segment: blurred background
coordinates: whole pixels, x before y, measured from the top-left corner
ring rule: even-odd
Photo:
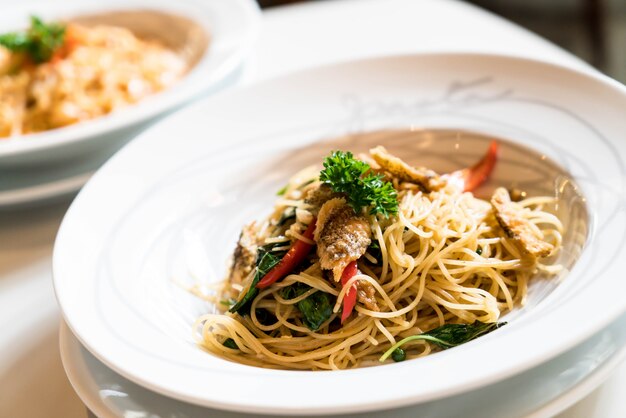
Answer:
[[[464,0],[467,2],[481,7],[516,23],[566,49],[610,76],[626,84],[626,0]],[[298,3],[306,0],[258,0],[261,7],[265,8],[292,3]],[[336,1],[334,0],[307,0],[310,1]]]

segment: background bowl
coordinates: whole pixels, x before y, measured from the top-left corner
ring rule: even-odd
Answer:
[[[85,24],[111,23],[129,28],[138,35],[161,41],[175,50],[189,62],[191,69],[183,79],[169,88],[136,104],[104,116],[63,128],[22,136],[0,139],[0,169],[10,169],[63,163],[67,164],[108,148],[109,154],[153,122],[156,117],[176,108],[206,92],[238,67],[253,45],[258,32],[260,13],[255,1],[249,0],[183,0],[174,2],[165,0],[113,0],[105,3],[95,0],[70,0],[61,2],[31,2],[13,5],[0,16],[1,32],[20,29],[28,26],[28,15],[35,14],[46,20],[74,20]]]

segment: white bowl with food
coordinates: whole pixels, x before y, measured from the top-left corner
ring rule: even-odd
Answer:
[[[60,3],[38,2],[16,5],[0,17],[0,89],[0,168],[13,168],[62,161],[69,164],[72,159],[86,156],[103,145],[125,141],[141,130],[157,116],[180,106],[215,86],[240,65],[256,39],[260,14],[256,3],[250,0],[187,0],[178,2],[133,0],[106,2],[74,0]]]
[[[620,273],[624,266],[624,195],[626,143],[619,139],[626,126],[620,113],[626,104],[625,87],[609,79],[530,60],[480,54],[427,54],[366,60],[309,70],[215,96],[173,115],[145,133],[107,162],[75,199],[60,228],[53,259],[54,286],[65,321],[83,345],[101,361],[130,380],[165,395],[204,406],[257,413],[301,415],[352,412],[391,408],[440,398],[490,384],[547,361],[584,340],[625,312]]]

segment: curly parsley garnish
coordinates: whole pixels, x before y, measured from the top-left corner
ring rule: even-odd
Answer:
[[[323,164],[324,168],[320,173],[320,181],[330,186],[335,193],[345,193],[348,202],[357,213],[361,212],[363,208],[369,208],[369,214],[380,214],[386,217],[397,214],[398,208],[397,193],[390,182],[383,181],[383,176],[371,173],[371,168],[368,164],[355,158],[351,152],[333,151],[330,156],[326,157]]]
[[[35,16],[30,16],[31,24],[30,28],[22,32],[13,32],[0,35],[0,45],[13,52],[24,53],[32,59],[36,63],[41,63],[50,60],[56,50],[63,45],[65,36],[66,26],[58,23],[52,23],[46,24],[39,18]]]

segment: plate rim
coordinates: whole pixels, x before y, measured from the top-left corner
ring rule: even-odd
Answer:
[[[537,405],[527,418],[552,417],[564,411],[583,399],[607,380],[611,375],[615,367],[621,364],[626,358],[626,345],[616,349],[599,365],[585,375],[582,379],[563,391],[545,404]],[[92,375],[90,368],[73,356],[80,348],[84,348],[77,337],[70,330],[65,321],[61,319],[59,329],[59,337],[60,355],[64,370],[74,390],[86,407],[99,416],[108,416],[112,411],[96,396],[85,385],[84,379]],[[140,388],[155,396],[162,397],[170,401],[181,402],[158,393],[152,392],[146,388]],[[626,322],[626,317],[621,317],[600,332],[617,325],[619,321]],[[561,356],[557,356],[547,362],[558,361]],[[98,361],[97,366],[107,368],[105,364]],[[543,364],[527,371],[529,372],[544,365]],[[90,350],[85,350],[91,355]],[[124,379],[124,377],[116,373],[120,377]],[[192,405],[201,408],[203,406]],[[570,349],[575,350],[577,346]],[[567,352],[562,354],[567,356]]]

